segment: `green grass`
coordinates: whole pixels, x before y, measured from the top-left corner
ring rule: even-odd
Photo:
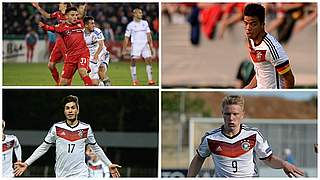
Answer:
[[[3,85],[8,86],[54,86],[55,82],[52,77],[50,72],[47,67],[47,63],[35,63],[31,64],[17,63],[3,63]],[[131,86],[130,64],[127,62],[112,62],[109,67],[108,74],[111,80],[113,86]],[[145,68],[145,63],[139,62],[137,65],[137,76],[141,86],[147,85],[147,76]],[[72,84],[74,86],[83,86],[83,83],[79,76],[79,75],[76,71]],[[153,78],[158,84],[158,63],[153,63]],[[60,74],[63,65],[62,63],[57,66]]]

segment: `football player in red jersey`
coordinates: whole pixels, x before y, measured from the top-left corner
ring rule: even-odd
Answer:
[[[66,47],[66,52],[65,56],[66,56],[63,68],[62,75],[60,82],[60,85],[64,86],[69,84],[73,77],[74,73],[78,70],[80,76],[86,86],[92,85],[92,81],[88,75],[89,68],[88,63],[89,65],[89,51],[87,47],[84,39],[83,32],[84,25],[82,20],[78,20],[78,15],[79,17],[78,11],[76,7],[67,8],[66,13],[66,22],[55,26],[50,26],[39,21],[39,27],[47,31],[56,32],[60,34],[63,40]]]
[[[244,100],[242,96],[237,96],[231,95],[224,98],[222,102],[222,112],[224,123],[221,127],[206,133],[202,139],[196,154],[191,163],[188,170],[188,177],[195,177],[198,173],[205,159],[211,155],[215,165],[215,177],[255,177],[259,176],[256,163],[256,157],[263,161],[267,165],[275,169],[282,169],[288,177],[293,177],[304,176],[304,171],[274,155],[269,144],[257,128],[253,128],[241,123],[241,122],[244,117]]]
[[[57,32],[57,37],[56,42],[54,46],[50,55],[49,60],[48,67],[51,73],[53,78],[55,81],[58,86],[60,81],[59,73],[56,67],[56,64],[62,62],[65,57],[64,58],[66,49],[65,45],[61,37]],[[65,12],[67,8],[67,4],[63,3],[64,2],[59,3],[59,10],[49,14],[48,12],[47,12],[38,5],[40,4],[35,2],[31,4],[40,12],[42,16],[48,19],[57,19],[58,23],[63,23],[65,22],[67,18],[65,14]],[[86,5],[81,5],[78,7],[78,11],[80,16],[79,18],[81,19],[84,17]],[[68,83],[69,86],[71,82],[71,79]]]

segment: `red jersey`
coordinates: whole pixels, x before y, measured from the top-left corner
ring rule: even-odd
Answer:
[[[50,14],[50,18],[53,19],[57,19],[58,20],[58,24],[65,23],[65,21],[67,18],[64,14],[63,15],[61,11],[57,11],[55,12]]]
[[[66,48],[66,52],[67,56],[70,56],[77,55],[85,53],[89,53],[89,51],[85,42],[83,32],[84,24],[82,20],[78,20],[75,24],[71,24],[63,23],[55,26],[51,26],[47,25],[43,26],[43,29],[59,33],[61,36],[64,42]]]

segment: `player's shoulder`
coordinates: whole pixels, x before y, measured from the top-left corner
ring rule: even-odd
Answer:
[[[258,134],[259,136],[263,137],[261,131],[260,132],[259,128],[249,126],[245,124],[241,124],[241,129],[247,132]]]
[[[91,127],[90,124],[86,123],[82,121],[79,121],[79,125],[87,127]]]
[[[204,138],[205,137],[218,134],[219,133],[222,131],[222,127],[218,128],[217,128],[210,131],[208,131],[204,134]]]
[[[93,33],[96,35],[100,35],[102,33],[101,29],[100,29],[96,27],[93,29]]]
[[[272,34],[267,33],[264,38],[263,41],[269,46],[271,46],[282,47],[282,46],[276,38],[271,35]]]
[[[7,134],[5,135],[6,139],[10,140],[14,139],[18,139],[17,136],[16,136],[12,134],[7,135],[9,134]]]

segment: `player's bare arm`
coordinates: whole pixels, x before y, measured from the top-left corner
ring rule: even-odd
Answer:
[[[191,162],[191,163],[188,169],[187,177],[196,177],[201,168],[203,163],[205,159],[205,158],[200,157],[198,154],[196,154]]]
[[[124,36],[126,37],[125,38],[123,42],[122,55],[123,56],[127,55],[126,54],[126,51],[129,40],[129,37]]]
[[[102,50],[104,46],[104,40],[99,40],[98,42],[98,46],[99,45],[97,50],[95,54],[94,55],[94,61],[97,62],[99,57],[99,55]]]
[[[284,81],[284,87],[282,87],[288,89],[290,88],[294,88],[295,80],[294,76],[291,70],[289,70],[289,71],[279,77]]]
[[[35,2],[31,4],[39,11],[42,16],[44,16],[44,17],[49,19],[50,18],[50,14],[43,9],[38,5],[40,4]]]
[[[82,5],[79,5],[78,7],[79,19],[83,19],[84,18],[86,14],[86,10],[87,4],[86,3]]]
[[[255,75],[247,86],[244,87],[244,89],[252,89],[256,87],[257,85],[256,75]]]
[[[154,55],[153,48],[153,42],[151,33],[147,33],[148,44],[149,44],[150,50],[152,57]]]
[[[283,170],[289,178],[290,177],[296,177],[303,176],[304,174],[303,170],[302,170],[294,165],[289,163],[289,162],[283,160],[274,155],[271,155],[263,162],[272,168],[279,169],[283,169]]]

